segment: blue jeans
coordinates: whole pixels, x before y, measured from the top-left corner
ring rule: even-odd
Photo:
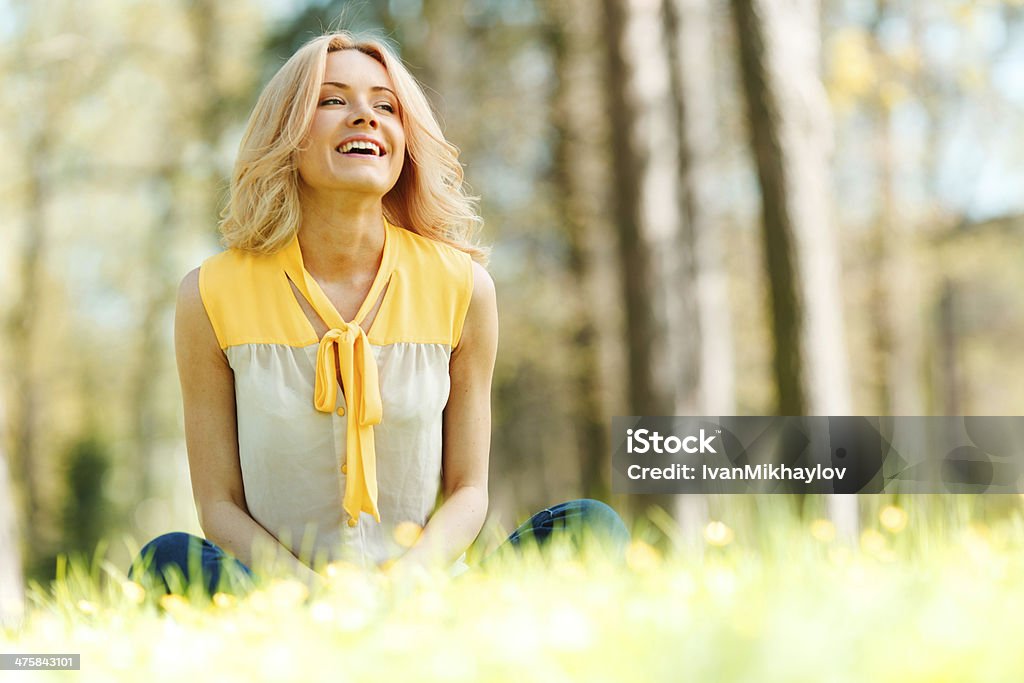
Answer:
[[[209,541],[183,532],[173,532],[158,537],[144,546],[127,576],[152,582],[155,588],[178,594],[197,576],[210,596],[216,592],[245,593],[254,585],[256,577],[246,565]],[[511,534],[504,543],[482,561],[480,566],[486,566],[496,558],[518,553],[531,543],[541,548],[558,539],[577,551],[585,546],[598,548],[613,559],[621,559],[631,536],[617,513],[605,503],[589,499],[576,499],[547,508],[535,514]]]
[[[589,499],[577,499],[543,509],[517,528],[497,549],[481,561],[481,566],[486,566],[497,558],[520,552],[532,544],[541,549],[552,543],[566,542],[571,549],[578,553],[585,548],[593,548],[613,559],[623,559],[630,534],[621,518],[611,507],[600,501]]]
[[[182,594],[197,576],[201,579],[207,595],[212,595],[219,591],[231,593],[246,593],[253,587],[256,576],[245,564],[229,555],[217,545],[207,540],[182,532],[172,532],[157,537],[144,546],[127,573],[130,579],[149,584],[155,591]]]

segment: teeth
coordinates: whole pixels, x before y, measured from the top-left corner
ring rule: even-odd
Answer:
[[[354,149],[368,149],[373,151],[375,155],[380,156],[382,152],[381,148],[375,143],[363,140],[349,141],[338,148],[340,153],[347,153]]]

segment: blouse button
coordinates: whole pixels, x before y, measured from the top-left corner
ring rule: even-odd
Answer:
[[[341,467],[341,471],[343,474],[347,474],[347,464],[342,464]]]
[[[350,518],[348,521],[348,526],[353,527],[357,526],[358,521],[354,518]]]
[[[340,416],[344,416],[345,414],[345,408],[340,406],[337,410],[337,415]]]

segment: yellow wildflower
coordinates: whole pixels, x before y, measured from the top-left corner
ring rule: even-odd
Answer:
[[[892,533],[897,533],[901,531],[906,527],[908,520],[908,516],[905,510],[896,506],[891,505],[883,508],[879,514],[879,519],[882,526]]]
[[[159,603],[163,609],[171,613],[180,612],[188,607],[188,601],[182,596],[175,594],[168,594],[161,597]]]
[[[77,608],[82,612],[86,614],[95,614],[98,609],[96,605],[88,600],[82,599],[77,602]]]
[[[704,528],[704,537],[707,543],[716,546],[725,546],[732,542],[734,538],[734,531],[721,521],[712,521]]]
[[[146,592],[143,586],[133,581],[126,581],[121,585],[123,593],[129,602],[136,604],[140,604],[145,600]]]
[[[626,561],[628,566],[635,571],[646,571],[654,569],[660,564],[661,557],[657,550],[652,546],[640,540],[635,540],[627,547],[626,554]]]
[[[227,608],[232,606],[236,603],[237,599],[232,595],[221,592],[217,592],[213,597],[212,600],[215,606],[219,608]]]

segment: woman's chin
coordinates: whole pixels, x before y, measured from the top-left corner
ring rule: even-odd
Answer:
[[[320,185],[320,191],[324,193],[358,194],[382,197],[388,193],[393,185],[386,179],[362,176],[358,174],[345,174],[344,176],[336,177],[327,182]]]

